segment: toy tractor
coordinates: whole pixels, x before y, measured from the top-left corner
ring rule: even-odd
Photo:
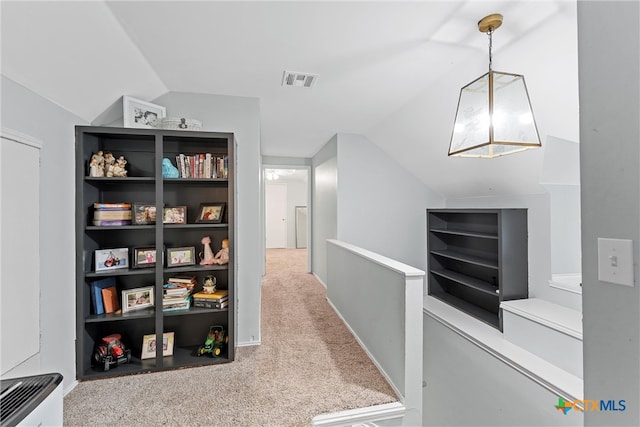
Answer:
[[[201,356],[205,354],[210,354],[215,357],[220,356],[223,346],[228,343],[228,337],[223,326],[211,326],[208,333],[204,344],[199,347],[197,351],[197,356]]]
[[[121,341],[121,334],[113,334],[102,338],[100,342],[97,345],[94,354],[94,360],[97,365],[103,365],[104,371],[108,371],[113,364],[117,366],[124,363],[129,363],[131,360],[131,350],[125,348],[124,344]]]

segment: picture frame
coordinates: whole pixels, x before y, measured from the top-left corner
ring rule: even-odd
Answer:
[[[156,220],[156,207],[154,204],[148,203],[137,202],[133,204],[133,224],[140,225],[155,224]]]
[[[154,299],[154,288],[152,285],[147,287],[135,288],[122,290],[122,300],[121,304],[123,314],[132,311],[139,310],[155,306]]]
[[[143,335],[142,351],[141,354],[141,359],[148,359],[156,357],[156,334]],[[173,355],[174,348],[175,334],[174,332],[167,332],[163,334],[163,357],[169,356]]]
[[[128,248],[114,248],[112,249],[99,249],[94,251],[94,264],[95,272],[102,272],[129,268],[129,252]]]
[[[178,247],[174,248],[167,248],[167,267],[176,267],[192,265],[196,264],[195,255],[195,247]]]
[[[163,224],[187,224],[187,210],[186,206],[175,206],[173,207],[163,207]]]
[[[160,128],[161,121],[166,115],[166,108],[162,106],[151,103],[125,95],[123,98],[123,123],[124,127],[133,128]]]
[[[207,203],[201,203],[199,212],[198,216],[196,220],[197,223],[221,223],[223,218],[226,205],[226,202],[211,202]]]
[[[133,249],[132,258],[133,268],[148,268],[155,267],[157,261],[156,257],[157,257],[156,247],[137,247]]]

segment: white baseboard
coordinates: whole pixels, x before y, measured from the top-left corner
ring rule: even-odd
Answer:
[[[327,289],[327,286],[316,273],[312,273],[313,275],[320,284],[324,286],[325,289]]]
[[[312,419],[312,426],[317,427],[336,427],[360,425],[376,425],[372,422],[403,417],[406,410],[404,405],[399,402],[391,403],[349,410],[326,414],[322,414],[317,416]]]
[[[76,380],[75,380],[63,391],[65,397],[68,393],[69,393],[78,385],[78,381]]]
[[[261,341],[253,341],[249,342],[244,342],[236,343],[236,347],[243,347],[252,346],[261,345]]]

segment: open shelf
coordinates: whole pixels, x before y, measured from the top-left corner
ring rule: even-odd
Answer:
[[[451,250],[432,250],[431,253],[435,255],[476,265],[489,268],[497,269],[498,265],[497,261],[467,254]]]
[[[485,281],[477,279],[477,278],[458,273],[454,271],[443,269],[431,269],[430,272],[437,275],[465,286],[467,286],[496,297],[499,297],[499,289],[495,286]]]
[[[432,228],[428,231],[444,234],[449,234],[463,236],[497,240],[499,235],[490,233],[475,232],[463,230],[449,229]]]

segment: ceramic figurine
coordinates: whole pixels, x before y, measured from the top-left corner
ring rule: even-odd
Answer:
[[[112,153],[105,153],[104,156],[104,162],[105,176],[108,177],[113,177],[113,170],[115,163],[115,158]]]
[[[127,171],[125,168],[125,164],[126,166],[127,162],[124,156],[119,156],[112,168],[112,176],[117,177],[126,177],[127,175]]]
[[[211,247],[211,240],[209,236],[207,236],[202,238],[201,242],[204,246],[203,252],[200,255],[202,259],[199,265],[209,265],[214,264],[214,258],[213,251]]]
[[[225,238],[222,242],[222,250],[218,251],[213,260],[213,263],[221,265],[226,264],[229,262],[229,240]]]
[[[163,178],[177,178],[179,177],[179,173],[177,168],[172,164],[170,159],[168,158],[163,158],[162,165],[162,172]]]
[[[104,177],[105,174],[104,169],[104,157],[102,151],[98,151],[91,156],[89,167],[89,176],[94,177]]]
[[[215,277],[210,275],[208,276],[206,276],[206,277],[203,284],[203,291],[210,294],[215,292],[216,290],[216,286],[215,286],[217,281]]]

